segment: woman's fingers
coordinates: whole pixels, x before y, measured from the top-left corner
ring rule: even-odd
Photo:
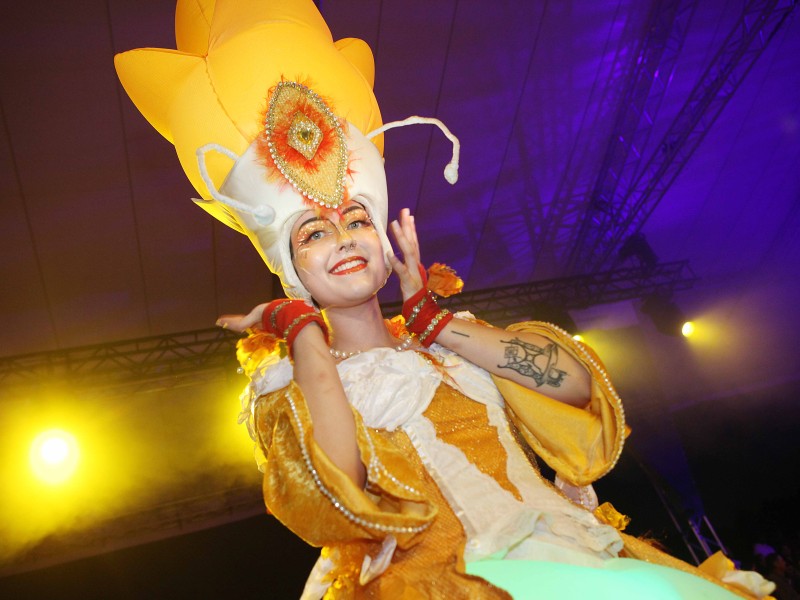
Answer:
[[[404,229],[404,232],[410,243],[418,260],[420,257],[420,250],[416,230],[414,217],[408,210],[406,217]]]
[[[410,210],[406,208],[401,210],[399,220],[400,228],[407,244],[408,253],[412,255],[419,263],[420,255],[419,246],[416,233],[414,218],[410,213]]]
[[[396,255],[392,253],[387,253],[387,258],[391,266],[393,271],[401,281],[401,285],[408,280],[411,272],[407,264]]]
[[[425,285],[420,270],[420,255],[414,220],[408,209],[402,209],[397,220],[391,223],[391,229],[398,248],[404,257],[401,261],[395,254],[387,256],[388,260],[399,280],[404,298],[409,298]]]
[[[243,332],[252,327],[260,325],[265,305],[267,304],[261,304],[257,306],[246,315],[223,315],[217,320],[216,325],[234,331]]]
[[[241,332],[247,329],[247,325],[243,325],[246,315],[221,315],[216,322],[216,325],[225,329],[229,329],[233,331]]]
[[[387,252],[387,258],[392,268],[393,272],[400,276],[401,272],[405,272],[407,270],[405,264],[394,254],[390,252]]]
[[[406,235],[401,224],[397,221],[393,221],[391,225],[392,232],[398,249],[403,257],[403,262],[405,266],[410,267],[419,262],[418,253],[414,251],[414,248]]]
[[[420,262],[420,254],[418,241],[413,217],[408,209],[403,209],[400,213],[398,220],[392,222],[391,228],[399,249],[402,253],[407,264],[414,262]]]

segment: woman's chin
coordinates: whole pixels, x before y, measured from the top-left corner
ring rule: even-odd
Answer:
[[[339,293],[329,293],[316,295],[312,294],[315,300],[322,309],[337,308],[346,308],[359,306],[373,299],[379,291],[385,284],[385,280],[375,284],[369,284],[355,283]]]

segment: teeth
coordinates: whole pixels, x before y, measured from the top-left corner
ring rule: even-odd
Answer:
[[[338,266],[331,271],[333,273],[337,273],[357,266],[366,262],[360,259],[355,259],[346,262]]]

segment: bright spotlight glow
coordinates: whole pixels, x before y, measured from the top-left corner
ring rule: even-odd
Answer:
[[[74,474],[78,466],[79,450],[77,441],[73,435],[63,430],[48,430],[38,435],[31,445],[29,457],[31,467],[37,478],[46,483],[56,485],[64,482]]]
[[[60,437],[52,437],[43,442],[40,449],[40,456],[45,462],[51,465],[56,465],[62,463],[67,459],[69,452],[69,447],[66,441]]]
[[[571,337],[576,341],[581,342],[585,341],[584,340],[584,337],[579,334],[576,334]]]
[[[686,321],[682,326],[681,332],[684,337],[690,337],[695,331],[695,324],[691,321]]]

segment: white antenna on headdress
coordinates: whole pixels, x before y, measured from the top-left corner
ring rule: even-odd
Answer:
[[[374,130],[366,135],[368,140],[390,129],[409,125],[422,124],[429,124],[436,125],[451,142],[453,146],[452,159],[447,165],[444,170],[444,178],[451,184],[455,184],[458,179],[458,171],[460,151],[460,142],[439,119],[416,116],[411,116],[404,120],[391,122],[386,124],[379,128]]]
[[[214,199],[224,205],[237,211],[252,215],[259,224],[265,226],[271,224],[275,217],[275,213],[272,207],[266,205],[255,207],[250,206],[234,199],[218,191],[207,170],[205,159],[206,153],[212,150],[216,151],[236,162],[240,157],[232,151],[225,147],[215,143],[209,143],[197,149],[196,152],[200,174],[209,191]],[[200,199],[196,199],[195,202],[209,202],[206,200]]]

